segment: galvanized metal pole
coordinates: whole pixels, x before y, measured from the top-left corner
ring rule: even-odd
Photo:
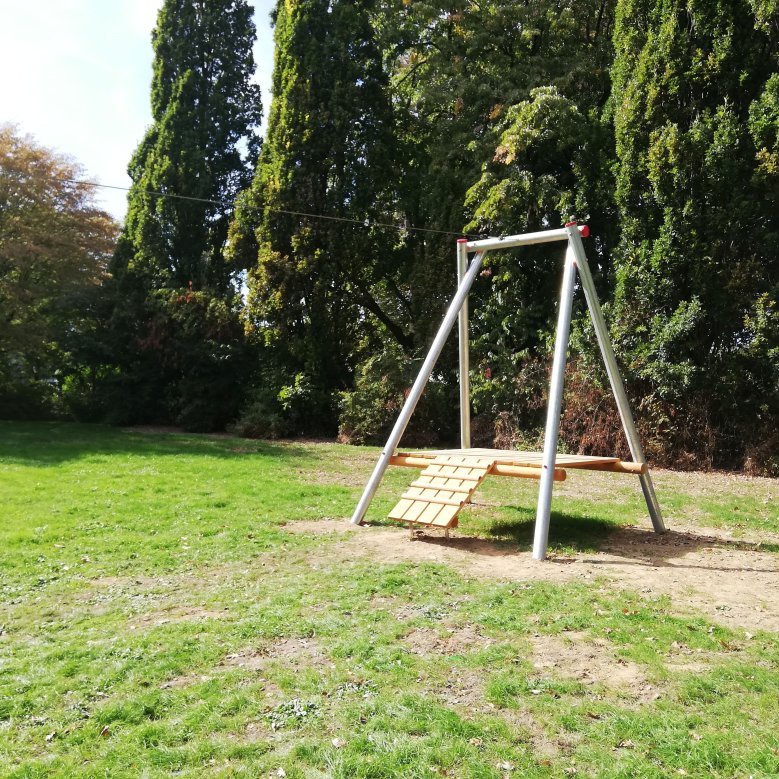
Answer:
[[[578,232],[570,238],[572,248],[597,338],[633,460],[641,463],[645,462],[645,457],[610,339],[584,249]],[[651,474],[647,471],[639,476],[641,485],[654,530],[660,533],[666,530],[661,511],[655,492]]]
[[[546,554],[550,521],[552,492],[562,400],[566,359],[569,338],[576,271],[573,251],[571,247],[572,236],[579,238],[578,230],[574,226],[568,229],[569,244],[566,253],[557,324],[555,349],[551,377],[544,442],[544,448],[536,517],[532,557],[536,560],[543,560]]]
[[[568,226],[562,228],[495,238],[482,239],[468,242],[468,251],[487,251],[560,241],[568,240]],[[573,226],[586,237],[589,233],[587,225]]]
[[[468,300],[467,295],[459,312],[458,326],[459,348],[460,429],[461,449],[468,449],[471,445],[470,409],[469,345]],[[468,256],[467,239],[463,238],[457,241],[457,257],[458,289],[461,285],[467,269]]]
[[[476,253],[449,307],[442,323],[385,446],[381,454],[351,519],[352,524],[360,525],[385,472],[422,394],[447,338],[451,331],[473,283],[481,267],[486,250]]]

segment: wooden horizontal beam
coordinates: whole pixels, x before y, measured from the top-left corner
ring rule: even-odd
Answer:
[[[518,478],[523,478],[540,479],[541,471],[540,467],[495,464],[488,473],[494,475]],[[417,457],[409,455],[393,455],[390,460],[390,464],[403,467],[411,467],[423,469],[427,468],[431,463],[431,459],[422,457]],[[554,472],[554,480],[560,482],[566,480],[566,471],[561,468],[556,468]]]
[[[509,477],[522,478],[540,479],[541,475],[541,467],[523,466],[508,465],[497,463],[490,469],[490,474]],[[561,468],[555,468],[553,475],[554,481],[561,482],[566,480],[566,471]]]
[[[581,466],[569,464],[565,467],[581,470],[593,470],[642,475],[648,472],[648,467],[647,463],[643,463],[626,461],[615,461],[617,462],[593,463]]]

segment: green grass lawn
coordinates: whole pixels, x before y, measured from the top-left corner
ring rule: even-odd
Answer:
[[[599,578],[574,582],[484,580],[438,562],[380,562],[374,555],[340,554],[347,537],[339,533],[289,532],[299,520],[344,519],[350,516],[377,451],[320,443],[268,443],[221,437],[131,432],[86,425],[0,423],[0,777],[484,777],[779,777],[779,637],[773,632],[730,627],[680,606],[670,597],[632,591]],[[664,473],[656,478],[665,514],[688,527],[728,528],[736,539],[762,535],[761,554],[779,558],[778,482]],[[556,489],[550,549],[558,559],[600,549],[623,525],[648,523],[634,478],[578,473]],[[458,534],[490,539],[501,549],[530,550],[537,484],[495,477],[479,493],[479,505],[464,513]],[[377,525],[415,472],[392,468],[369,514]],[[405,531],[397,530],[397,545],[411,544]],[[358,536],[370,548],[371,529]]]

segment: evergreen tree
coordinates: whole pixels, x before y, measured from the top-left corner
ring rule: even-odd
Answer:
[[[694,454],[698,463],[736,464],[769,444],[779,421],[779,322],[776,311],[779,252],[777,237],[777,136],[776,27],[768,3],[754,3],[763,14],[758,20],[745,0],[725,0],[715,4],[690,0],[619,0],[615,38],[614,115],[618,161],[617,194],[623,237],[618,257],[615,334],[631,368],[636,393],[644,397],[657,443]]]
[[[401,324],[407,303],[395,280],[405,256],[396,231],[351,224],[348,220],[396,220],[395,157],[392,115],[385,74],[369,16],[373,0],[286,0],[278,3],[274,15],[276,47],[271,108],[267,133],[253,185],[240,201],[232,234],[235,256],[257,261],[249,276],[249,318],[265,340],[286,353],[290,385],[293,372],[323,400],[318,407],[326,424],[332,424],[332,413],[327,414],[327,393],[349,386],[357,353],[370,342],[376,348],[386,336],[406,346],[411,342]],[[330,220],[308,217],[301,214],[325,214]]]
[[[114,273],[143,279],[143,287],[208,288],[222,295],[228,293],[231,269],[224,258],[228,224],[236,194],[248,183],[259,146],[258,129],[261,118],[259,87],[251,81],[254,71],[252,48],[255,38],[252,10],[246,0],[164,0],[152,37],[154,60],[151,99],[153,123],[128,165],[133,184],[128,199],[128,214],[114,265]],[[153,195],[148,192],[185,196],[188,200]]]
[[[228,227],[237,193],[249,183],[259,147],[258,128],[261,117],[259,87],[251,81],[255,69],[252,51],[255,35],[251,6],[244,0],[164,0],[152,36],[154,59],[151,99],[153,123],[130,162],[129,172],[133,182],[128,198],[128,215],[112,262],[114,309],[105,339],[117,367],[104,387],[112,422],[174,422],[195,430],[220,428],[236,413],[246,356],[241,326],[237,268],[225,260]]]

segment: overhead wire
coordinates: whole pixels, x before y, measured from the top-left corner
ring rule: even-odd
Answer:
[[[274,213],[360,225],[366,228],[377,227],[393,229],[403,232],[413,232],[455,236],[472,238],[479,237],[456,231],[417,227],[412,225],[400,225],[393,223],[367,219],[362,220],[338,216],[271,207],[267,210]],[[182,195],[151,190],[139,190],[140,194],[173,199],[210,204],[225,207],[225,203],[213,199]],[[98,188],[130,192],[132,187],[105,184],[97,182],[72,178],[56,177],[47,177],[53,180]]]

